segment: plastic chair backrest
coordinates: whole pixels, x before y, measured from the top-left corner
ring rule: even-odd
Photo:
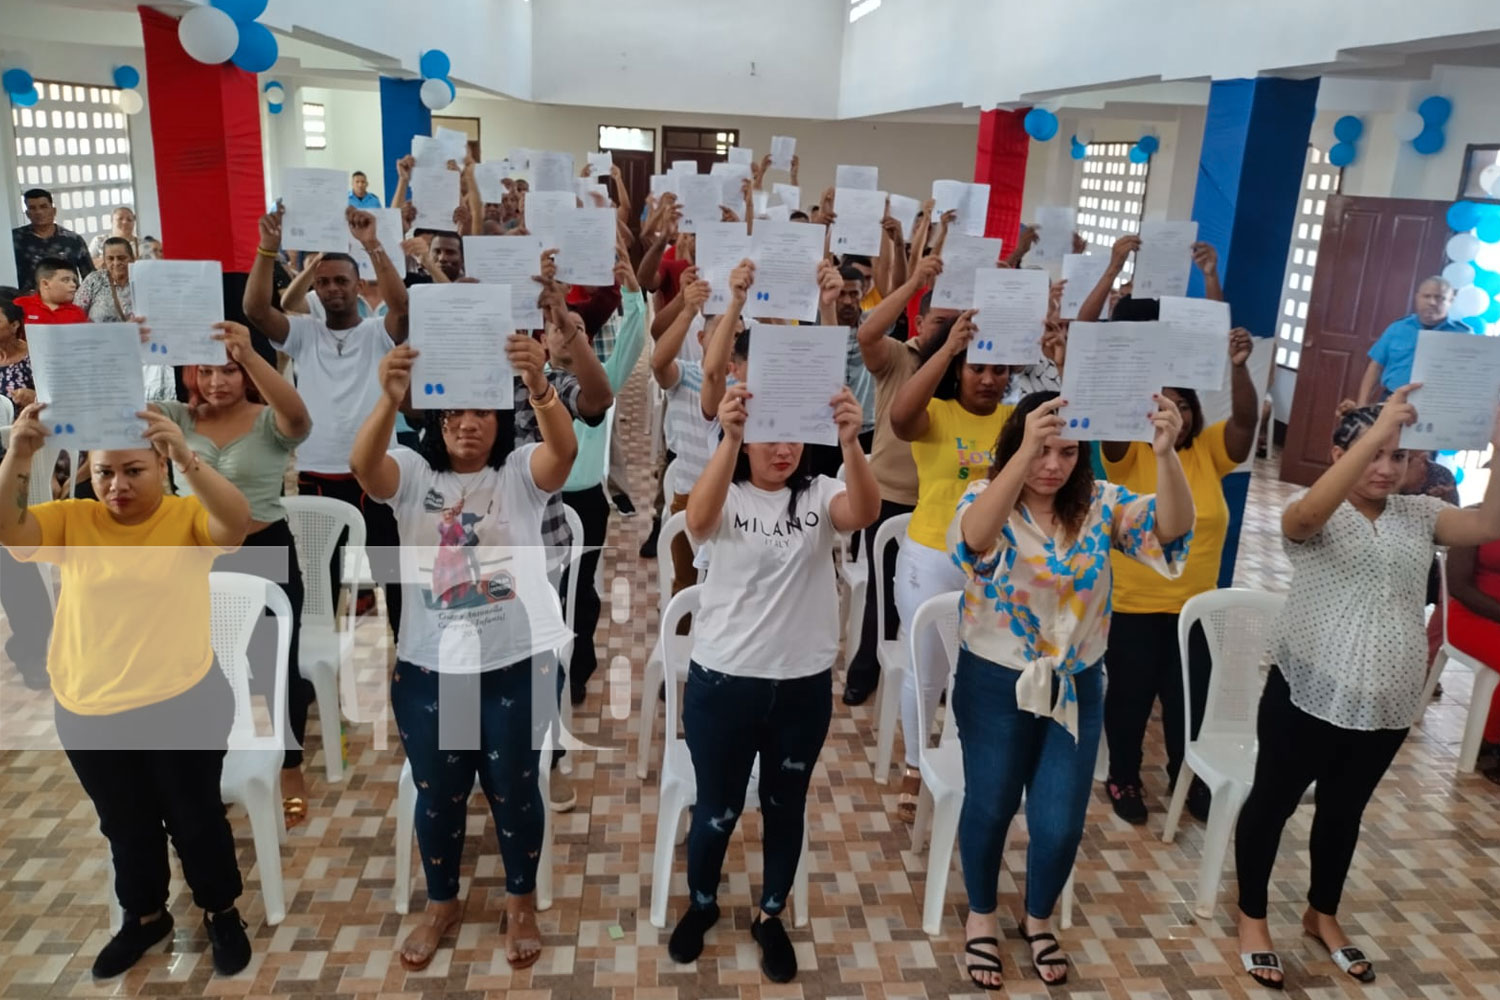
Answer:
[[[1194,623],[1202,625],[1210,652],[1212,667],[1200,738],[1215,735],[1254,736],[1264,670],[1269,664],[1269,644],[1276,620],[1285,604],[1285,595],[1244,588],[1229,588],[1208,591],[1190,598],[1179,615],[1178,640],[1186,691],[1188,683],[1189,639]],[[1184,711],[1188,713],[1192,698],[1184,698]]]
[[[33,457],[28,492],[28,504],[33,506],[54,500],[52,490],[57,460],[62,450],[49,439]]]
[[[335,626],[334,588],[329,579],[329,562],[340,535],[347,528],[349,536],[343,556],[345,566],[363,551],[366,543],[366,528],[360,511],[352,505],[330,497],[306,496],[291,496],[281,498],[296,544],[298,559],[304,581],[303,622],[331,629]],[[352,599],[346,616],[348,627],[352,627]]]
[[[680,511],[671,515],[663,524],[659,534],[657,559],[658,567],[659,605],[664,617],[672,592],[674,573],[674,566],[671,549],[673,541],[680,535],[687,539],[696,557],[698,546],[692,545],[691,537],[686,534],[686,511]]]
[[[608,493],[608,484],[611,471],[610,460],[612,444],[612,438],[617,404],[611,404],[603,419],[604,436],[603,441],[603,474],[600,481],[600,485]]]
[[[679,492],[676,478],[681,466],[681,458],[674,458],[666,467],[663,480],[667,503],[670,504],[675,493]],[[692,484],[688,484],[690,488]]]
[[[942,726],[941,743],[946,744],[957,738],[957,726],[952,722],[954,702],[951,682],[960,645],[958,636],[962,591],[955,590],[938,594],[926,600],[918,609],[907,631],[909,662],[919,677],[924,675],[918,664],[918,653],[926,644],[921,641],[927,629],[936,629],[943,645],[944,661],[941,671],[943,683],[937,690],[948,689],[947,714],[948,721]],[[917,711],[917,741],[920,748],[929,746],[932,711]]]
[[[884,571],[886,546],[893,543],[899,545],[906,534],[911,514],[901,514],[890,518],[881,524],[875,535],[873,546],[873,568],[877,621],[876,642],[884,641],[886,634],[886,590],[893,585],[893,581],[887,579]]]
[[[1437,613],[1441,615],[1442,635],[1442,641],[1444,645],[1449,645],[1448,632],[1449,620],[1448,616],[1449,600],[1449,593],[1447,577],[1447,550],[1444,546],[1436,549],[1436,558],[1439,582],[1439,602]]]
[[[565,503],[563,508],[571,539],[567,564],[567,584],[563,609],[564,620],[570,630],[573,626],[577,595],[579,570],[584,549],[584,532],[580,517],[572,507]]]
[[[292,610],[286,594],[277,584],[249,574],[212,572],[209,581],[211,597],[211,643],[220,667],[230,682],[235,698],[235,719],[231,734],[231,747],[273,740],[278,747],[284,743],[286,716],[285,710],[292,625]],[[249,645],[253,631],[267,608],[276,616],[277,630],[276,671],[272,699],[268,702],[272,718],[272,735],[268,738],[256,736],[249,681]]]
[[[681,698],[677,689],[676,678],[686,675],[688,664],[676,662],[680,644],[666,641],[666,637],[675,637],[679,622],[690,614],[696,618],[701,606],[702,588],[696,585],[687,588],[672,597],[661,618],[660,633],[664,638],[662,643],[666,730],[664,741],[663,774],[671,745],[675,741],[680,720]],[[648,692],[647,697],[655,697]]]
[[[8,427],[14,422],[15,412],[14,406],[12,402],[7,396],[0,394],[0,422]]]

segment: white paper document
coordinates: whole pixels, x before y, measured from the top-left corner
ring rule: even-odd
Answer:
[[[772,187],[772,192],[779,202],[792,210],[798,210],[800,206],[800,187],[795,185],[776,183]]]
[[[500,204],[507,194],[503,181],[511,178],[517,172],[508,160],[482,162],[475,165],[474,176],[482,201],[487,204]]]
[[[376,217],[377,239],[399,276],[405,277],[407,273],[407,258],[402,246],[404,236],[401,210],[397,208],[366,210]],[[362,280],[376,281],[377,276],[373,261],[360,243],[351,237],[348,253],[355,259]]]
[[[831,402],[844,386],[849,330],[842,327],[758,325],[754,333],[755,346],[748,363],[747,382],[751,397],[747,404],[745,442],[801,442],[809,444],[835,445],[839,442]]]
[[[587,162],[591,170],[591,177],[596,178],[609,177],[614,164],[612,153],[607,151],[601,152],[591,152],[587,154]]]
[[[1402,448],[1428,450],[1483,450],[1489,443],[1500,398],[1500,337],[1446,331],[1420,330],[1418,336],[1410,381],[1422,383],[1409,397],[1417,412],[1416,424],[1403,428],[1400,441]]]
[[[699,173],[699,166],[697,160],[674,160],[670,165],[670,173],[677,174],[695,175]]]
[[[546,248],[559,248],[559,233],[563,219],[578,209],[576,194],[571,190],[545,192],[533,191],[527,193],[524,203],[525,228],[544,242]]]
[[[507,157],[517,171],[528,172],[531,168],[531,157],[536,151],[523,147],[512,148]]]
[[[943,214],[951,210],[957,213],[956,221],[950,228],[950,236],[955,232],[972,236],[982,236],[987,218],[990,190],[988,184],[974,184],[953,180],[938,180],[933,182],[931,194],[934,203],[934,226],[939,223]]]
[[[743,223],[714,222],[700,225],[697,230],[695,259],[701,278],[709,283],[711,292],[703,310],[708,316],[724,312],[728,307],[730,299],[729,279],[731,273],[742,261],[751,257],[753,250],[753,242]]]
[[[344,171],[313,168],[284,168],[282,175],[282,203],[285,209],[282,225],[284,249],[320,252],[343,252],[348,248],[349,232],[346,216],[348,205],[348,186]]]
[[[139,375],[142,357],[138,325],[127,323],[94,323],[84,324],[37,325],[27,333],[37,399],[47,405],[38,418],[52,434],[49,444],[72,450],[126,450],[152,447],[142,435],[147,424],[135,415],[146,408],[144,380]],[[218,364],[225,363],[222,345]]]
[[[150,334],[150,342],[140,346],[140,359],[143,363],[173,365],[225,365],[227,357],[224,345],[212,339],[216,332],[212,325],[224,320],[222,268],[219,261],[142,260],[134,262],[130,268],[136,314],[145,318]]]
[[[587,207],[563,216],[557,231],[559,253],[556,258],[558,280],[569,284],[590,287],[613,286],[616,255],[616,215],[612,209]]]
[[[975,275],[978,270],[995,269],[1003,247],[1002,239],[967,236],[949,231],[942,254],[943,269],[934,286],[931,306],[939,308],[966,310],[971,308],[974,299]]]
[[[909,240],[912,235],[916,226],[917,217],[921,210],[921,202],[914,198],[892,193],[889,197],[889,214],[901,224],[903,233]]]
[[[967,349],[967,361],[974,364],[1029,365],[1038,363],[1043,357],[1041,346],[1048,306],[1050,284],[1045,270],[989,268],[974,272],[973,308],[978,311],[974,318],[977,329]]]
[[[1160,393],[1163,383],[1160,371],[1164,352],[1159,343],[1137,328],[1146,324],[1073,323],[1069,331],[1067,360],[1060,395],[1069,402],[1059,411],[1066,423],[1065,440],[1152,441],[1154,428],[1151,418],[1158,408],[1153,396]]]
[[[1140,229],[1141,247],[1135,256],[1132,297],[1139,299],[1186,295],[1192,263],[1191,248],[1197,237],[1197,222],[1180,222],[1156,221],[1142,223]]]
[[[721,162],[713,165],[710,175],[719,178],[721,186],[721,204],[730,208],[738,215],[743,215],[744,195],[745,182],[751,180],[751,166],[745,163]]]
[[[461,168],[465,165],[468,154],[468,138],[466,134],[460,131],[440,126],[434,131],[433,140],[442,151],[444,158],[443,167],[450,160]]]
[[[435,138],[428,136],[413,136],[411,143],[411,153],[415,166],[437,168],[446,167],[447,157],[442,146]]]
[[[534,330],[543,327],[542,312],[536,305],[542,287],[533,279],[541,274],[541,253],[548,248],[538,236],[465,236],[464,241],[466,275],[484,284],[501,284],[509,287],[512,327],[518,330]]]
[[[410,200],[418,212],[413,228],[451,232],[456,230],[454,215],[460,201],[460,173],[444,168],[414,167],[412,171],[409,185]]]
[[[770,203],[770,198],[769,194],[761,190],[752,190],[752,205],[754,213],[757,218],[762,217],[765,215]]]
[[[775,221],[789,221],[792,209],[789,206],[779,203],[767,205],[764,211],[758,212],[757,217],[763,217]]]
[[[668,193],[676,194],[676,183],[677,175],[671,173],[651,175],[650,180],[650,194],[658,196]]]
[[[833,224],[831,247],[833,253],[878,256],[881,251],[881,222],[884,216],[886,201],[886,192],[849,188],[836,188],[834,209],[838,219]]]
[[[512,332],[510,288],[502,284],[421,284],[410,288],[410,344],[419,354],[412,367],[411,400],[414,409],[514,409],[514,372],[505,351],[505,342]]]
[[[572,155],[567,153],[553,152],[532,152],[530,160],[531,187],[533,191],[548,192],[573,191],[574,168]]]
[[[1038,238],[1027,257],[1027,263],[1042,267],[1054,278],[1060,277],[1064,257],[1071,253],[1073,236],[1076,228],[1077,211],[1073,206],[1042,206],[1037,209],[1036,222],[1039,231]]]
[[[680,175],[677,180],[679,201],[682,207],[682,216],[677,225],[681,233],[696,233],[698,224],[723,221],[720,206],[723,193],[721,179],[715,175]]]
[[[754,154],[752,149],[747,147],[733,146],[729,146],[727,153],[727,159],[729,163],[749,165],[753,163]]]
[[[873,191],[878,188],[878,167],[862,165],[845,165],[841,164],[836,166],[835,188],[847,188]]]
[[[796,137],[778,136],[772,136],[770,152],[771,158],[770,166],[775,169],[787,171],[791,170],[791,162],[796,150]]]
[[[1205,299],[1164,296],[1160,298],[1159,335],[1168,346],[1167,366],[1162,373],[1164,385],[1205,391],[1220,390],[1227,386],[1229,376],[1228,349],[1231,318],[1229,303]]]
[[[1065,285],[1060,305],[1060,319],[1075,320],[1083,303],[1109,268],[1110,257],[1105,254],[1066,254],[1063,259],[1061,275]]]
[[[749,316],[761,319],[785,319],[806,322],[814,319],[818,311],[819,291],[817,283],[817,267],[822,258],[826,227],[800,222],[765,221],[756,225],[752,241],[752,259],[756,265],[755,280],[749,292],[746,311]]]

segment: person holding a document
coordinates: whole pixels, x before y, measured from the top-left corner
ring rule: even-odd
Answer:
[[[727,846],[744,807],[748,781],[759,756],[764,868],[760,904],[750,931],[760,947],[762,972],[773,982],[784,983],[796,977],[797,959],[781,918],[800,859],[807,791],[832,718],[832,666],[839,648],[838,590],[831,552],[841,534],[866,528],[879,513],[879,489],[857,440],[863,413],[852,393],[843,387],[831,400],[847,481],[811,476],[807,450],[801,442],[744,443],[748,410],[757,404],[744,384],[728,387],[718,412],[724,436],[687,501],[687,532],[706,551],[711,567],[694,623],[692,659],[683,702],[684,731],[696,778],[697,798],[687,842],[690,904],[669,938],[668,953],[678,964],[695,962],[720,912],[716,900]]]
[[[1258,982],[1281,990],[1284,976],[1267,921],[1269,883],[1283,829],[1311,784],[1318,786],[1310,847],[1312,873],[1302,925],[1344,972],[1364,983],[1375,980],[1373,964],[1344,934],[1336,918],[1364,810],[1417,715],[1427,675],[1427,648],[1423,619],[1428,574],[1437,546],[1474,547],[1500,540],[1500,477],[1492,478],[1480,506],[1460,510],[1433,496],[1398,494],[1408,463],[1399,435],[1420,416],[1407,397],[1418,385],[1399,387],[1383,406],[1358,408],[1343,414],[1334,432],[1331,467],[1286,506],[1281,519],[1283,541],[1294,575],[1271,642],[1272,667],[1258,707],[1259,746],[1253,785],[1238,819],[1235,850],[1239,887],[1239,951],[1246,972]],[[1500,444],[1500,425],[1492,436]]]
[[[427,883],[428,917],[400,946],[399,961],[410,972],[429,966],[442,940],[462,923],[463,902],[458,894],[467,805],[477,775],[496,822],[508,893],[504,929],[506,960],[515,970],[535,964],[543,947],[536,921],[535,887],[544,826],[538,746],[557,709],[553,652],[569,639],[555,589],[548,579],[540,529],[548,497],[563,487],[577,452],[572,417],[545,376],[543,346],[523,334],[513,334],[505,352],[529,393],[541,443],[517,445],[511,409],[427,410],[421,449],[389,448],[397,412],[409,397],[415,350],[398,345],[380,362],[380,397],[355,438],[348,464],[371,501],[388,507],[399,525],[402,577],[414,599],[405,604],[391,684],[391,705],[417,788],[416,833]]]
[[[1258,416],[1257,391],[1248,368],[1253,344],[1248,330],[1233,329],[1229,339],[1233,409],[1229,420],[1206,426],[1197,392],[1188,388],[1165,388],[1162,395],[1178,410],[1184,424],[1174,445],[1189,482],[1197,515],[1192,552],[1180,576],[1166,578],[1118,552],[1114,557],[1114,615],[1109,626],[1109,683],[1105,701],[1104,720],[1110,768],[1106,786],[1115,813],[1130,824],[1143,824],[1148,816],[1140,776],[1143,740],[1154,703],[1161,698],[1169,782],[1175,784],[1188,737],[1182,730],[1184,696],[1189,698],[1195,730],[1204,712],[1212,660],[1202,627],[1193,629],[1190,645],[1191,692],[1183,693],[1177,638],[1178,615],[1188,598],[1215,588],[1230,517],[1221,481],[1249,457]],[[1139,494],[1156,492],[1156,464],[1146,442],[1104,442],[1102,452],[1107,479]],[[1196,776],[1186,796],[1189,813],[1206,822],[1211,793]]]
[[[222,975],[236,975],[250,962],[251,947],[235,903],[243,888],[232,833],[221,797],[220,778],[235,711],[234,692],[216,660],[210,638],[209,574],[216,556],[240,546],[251,520],[251,505],[239,491],[188,446],[179,427],[157,411],[141,411],[146,427],[141,449],[94,451],[89,455],[95,500],[59,500],[27,508],[31,462],[51,431],[43,425],[46,401],[28,404],[13,425],[9,449],[0,463],[0,492],[15,501],[0,518],[0,541],[17,560],[57,564],[62,580],[48,660],[58,736],[110,842],[116,899],[125,913],[122,925],[96,957],[91,971],[99,980],[119,976],[172,937],[167,842],[170,835],[212,948],[214,968]],[[168,461],[194,495],[169,495]]]
[[[1059,394],[1045,391],[1024,397],[1004,424],[988,474],[966,488],[947,534],[947,548],[965,578],[952,702],[963,752],[965,792],[959,823],[959,848],[970,910],[966,930],[969,976],[977,986],[994,990],[1001,985],[996,890],[1006,834],[1025,790],[1029,843],[1021,934],[1030,946],[1035,971],[1049,985],[1066,981],[1067,963],[1050,928],[1052,911],[1073,867],[1085,820],[1103,717],[1103,668],[1113,588],[1111,553],[1119,552],[1167,576],[1178,576],[1186,563],[1194,520],[1192,493],[1176,448],[1183,422],[1177,407],[1158,395],[1152,449],[1158,493],[1140,495],[1114,483],[1096,482],[1078,441],[1066,440]]]
[[[1357,399],[1340,405],[1341,411],[1353,405],[1363,406],[1378,402],[1411,380],[1412,366],[1416,351],[1418,334],[1421,330],[1441,330],[1467,333],[1472,332],[1466,324],[1450,317],[1449,312],[1456,293],[1453,286],[1441,275],[1425,279],[1417,290],[1412,313],[1390,324],[1368,351],[1369,360],[1362,377]]]

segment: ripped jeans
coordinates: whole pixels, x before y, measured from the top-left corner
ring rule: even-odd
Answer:
[[[684,699],[683,726],[696,777],[697,793],[689,835],[687,878],[693,909],[714,905],[729,841],[743,810],[752,769],[759,755],[759,796],[763,822],[763,886],[760,907],[771,916],[783,911],[799,863],[808,786],[832,719],[832,670],[803,678],[780,680],[732,676],[691,663]]]

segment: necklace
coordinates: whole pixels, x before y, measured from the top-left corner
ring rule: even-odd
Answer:
[[[343,357],[345,346],[349,338],[352,334],[354,328],[352,328],[341,337],[336,331],[329,329],[329,332],[335,341],[338,356]]]
[[[482,469],[475,472],[466,474],[453,473],[454,477],[458,480],[460,489],[459,504],[464,503],[473,491],[476,481],[482,477],[486,470]]]

